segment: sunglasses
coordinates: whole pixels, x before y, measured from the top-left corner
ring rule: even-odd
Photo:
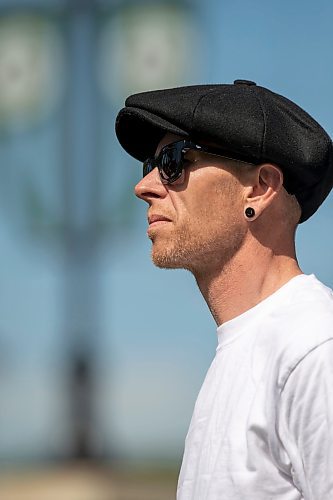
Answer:
[[[223,155],[221,150],[217,148],[202,146],[188,140],[180,140],[163,147],[157,157],[147,159],[143,164],[143,177],[149,174],[157,166],[161,181],[164,184],[174,184],[177,180],[179,185],[183,180],[182,174],[183,174],[185,166],[191,162],[185,159],[185,154],[191,150],[204,152],[228,159],[234,159]]]

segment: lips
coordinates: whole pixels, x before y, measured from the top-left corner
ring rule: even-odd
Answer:
[[[151,225],[158,222],[170,222],[172,221],[168,218],[162,215],[158,214],[153,214],[148,216],[148,221],[149,225]]]

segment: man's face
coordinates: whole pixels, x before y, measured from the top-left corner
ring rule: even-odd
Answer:
[[[190,150],[185,157],[190,160],[185,169],[183,184],[165,185],[161,181],[156,167],[135,186],[135,194],[149,204],[148,217],[149,227],[147,233],[152,242],[152,260],[159,268],[182,268],[190,270],[196,275],[210,268],[214,270],[224,266],[242,245],[246,232],[246,225],[243,214],[244,202],[243,186],[233,172],[230,162],[215,156]],[[166,134],[157,147],[156,156],[165,145],[183,139],[172,134]]]

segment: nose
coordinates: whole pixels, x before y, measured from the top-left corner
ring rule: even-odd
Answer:
[[[166,196],[167,190],[165,186],[161,181],[158,170],[156,166],[152,171],[140,180],[137,184],[134,189],[135,195],[139,198],[150,204],[153,198],[162,198]]]

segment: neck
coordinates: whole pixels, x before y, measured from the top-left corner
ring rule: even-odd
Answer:
[[[295,276],[302,274],[293,251],[288,254],[276,254],[266,247],[258,246],[253,242],[240,249],[234,257],[218,271],[206,269],[194,274],[200,290],[218,326],[236,317],[254,306],[272,294]]]

